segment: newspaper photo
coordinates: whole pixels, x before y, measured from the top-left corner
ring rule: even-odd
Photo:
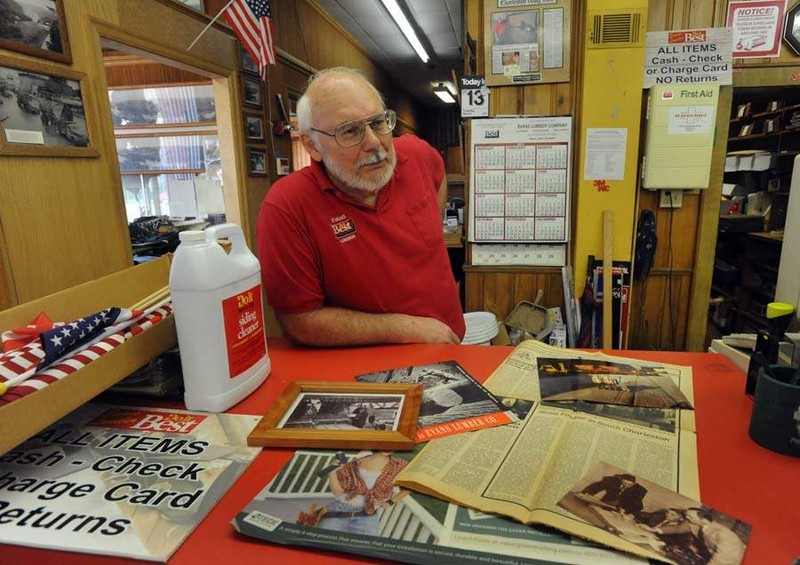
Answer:
[[[244,471],[261,449],[246,447],[246,437],[259,420],[259,416],[199,413],[185,411],[86,404],[0,458],[0,510],[5,518],[0,521],[0,538],[6,544],[126,557],[155,561],[166,561]]]
[[[700,565],[710,563],[723,563],[735,565],[741,562],[752,530],[750,525],[742,521],[609,464],[602,462],[592,468],[558,503],[560,507],[596,526],[644,548],[653,550],[665,558],[682,565]]]
[[[492,394],[483,387],[456,362],[452,360],[421,365],[396,368],[357,376],[356,380],[360,382],[387,383],[413,383],[422,384],[424,388],[420,410],[416,439],[418,443],[449,435],[483,428],[503,425],[516,420],[515,416]]]
[[[297,450],[290,461],[232,522],[238,532],[267,542],[345,552],[394,561],[436,565],[471,563],[490,563],[502,565],[560,563],[632,564],[646,561],[586,542],[548,528],[529,527],[505,518],[468,510],[439,499],[391,486],[388,481],[405,466],[413,454],[408,453],[323,451]],[[356,477],[370,477],[377,476],[374,486],[354,495],[359,483]]]
[[[642,366],[632,361],[625,363],[603,360],[594,360],[578,358],[559,358],[537,357],[537,369],[542,400],[560,401],[573,400],[609,404],[616,404],[654,408],[674,408],[691,409],[692,405],[671,378],[671,371],[664,367]]]

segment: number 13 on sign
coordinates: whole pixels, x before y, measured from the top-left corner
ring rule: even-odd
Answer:
[[[461,117],[488,117],[489,113],[489,92],[483,76],[474,75],[461,77]]]

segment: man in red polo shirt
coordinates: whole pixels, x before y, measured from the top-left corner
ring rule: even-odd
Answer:
[[[396,115],[385,107],[379,92],[357,71],[340,67],[319,72],[311,81],[297,108],[301,140],[313,160],[310,166],[281,179],[270,188],[261,208],[257,229],[258,245],[267,300],[275,311],[285,334],[299,343],[321,346],[385,343],[459,343],[465,332],[464,320],[443,237],[441,217],[446,191],[443,160],[436,150],[412,134],[392,138]]]

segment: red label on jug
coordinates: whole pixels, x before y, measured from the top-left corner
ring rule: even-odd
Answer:
[[[222,304],[230,378],[234,378],[248,369],[266,355],[266,346],[264,332],[262,302],[261,295],[261,284],[223,300]]]

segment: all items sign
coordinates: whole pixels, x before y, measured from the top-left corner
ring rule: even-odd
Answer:
[[[732,32],[730,28],[707,28],[705,29],[685,30],[647,33],[645,71],[643,88],[648,89],[657,84],[675,85],[701,83],[713,83],[721,85],[732,85]]]

